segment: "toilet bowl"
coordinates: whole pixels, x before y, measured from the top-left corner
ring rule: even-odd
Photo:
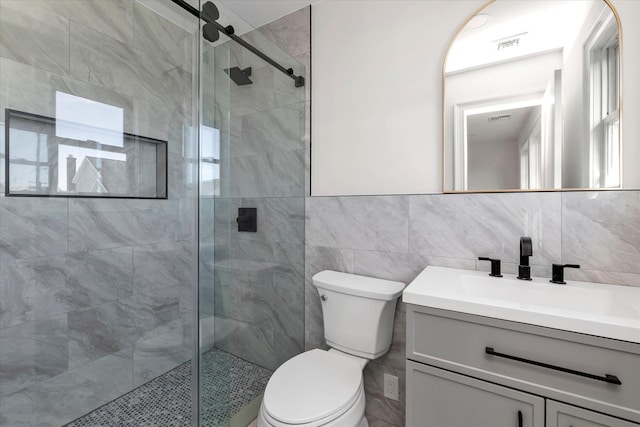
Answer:
[[[365,411],[365,396],[362,372],[368,361],[380,357],[389,350],[396,302],[404,287],[403,283],[331,271],[324,271],[313,276],[313,284],[318,290],[322,304],[326,341],[331,350],[314,349],[298,355],[287,361],[274,372],[266,387],[258,418],[258,427],[368,427]]]
[[[307,427],[367,427],[368,424],[364,416],[365,398],[362,375],[362,368],[365,363],[361,363],[348,356],[333,350],[328,351],[316,349],[301,354],[289,360],[274,373],[267,386],[259,415],[259,426],[280,427],[302,426]]]

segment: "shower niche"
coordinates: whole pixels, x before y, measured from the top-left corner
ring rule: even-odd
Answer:
[[[6,196],[91,197],[148,199],[167,199],[167,142],[123,132],[121,128],[111,125],[114,121],[97,114],[82,122],[42,116],[15,110],[7,109],[5,113],[6,187]]]

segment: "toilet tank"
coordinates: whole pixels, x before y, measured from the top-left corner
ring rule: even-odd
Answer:
[[[369,359],[376,359],[387,352],[391,343],[395,310],[397,300],[405,286],[404,283],[344,273],[326,270],[313,276],[313,284],[317,289],[321,299],[324,322],[324,332],[327,345],[338,350],[361,357]]]

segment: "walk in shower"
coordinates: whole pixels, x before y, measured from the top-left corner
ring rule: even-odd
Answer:
[[[220,15],[202,20],[176,2],[164,0],[0,0],[0,426],[244,426],[255,418],[262,393],[273,369],[304,349],[304,206],[307,145],[305,67],[275,42],[268,27],[254,28],[220,2]],[[211,35],[212,20],[223,28],[216,41]],[[189,1],[195,11],[212,7]]]

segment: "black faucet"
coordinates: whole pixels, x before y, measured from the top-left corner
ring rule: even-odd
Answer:
[[[529,257],[533,255],[532,242],[531,237],[520,237],[520,264],[518,268],[518,274],[517,279],[524,280],[531,280],[531,269],[529,265]]]
[[[564,268],[580,268],[580,265],[574,264],[557,264],[553,263],[552,266],[552,278],[550,281],[551,283],[560,284],[567,284],[564,280]]]

